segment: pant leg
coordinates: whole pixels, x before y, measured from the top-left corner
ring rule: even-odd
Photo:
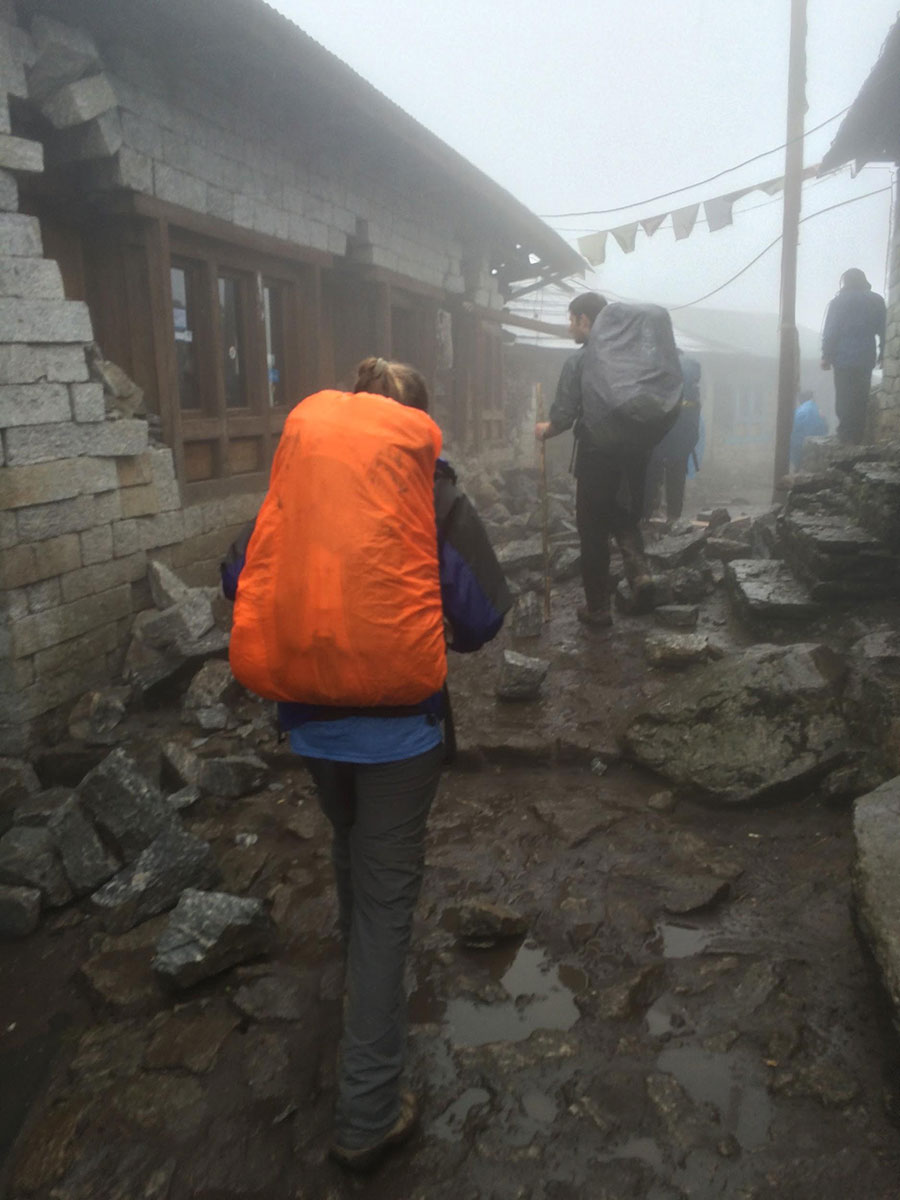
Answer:
[[[349,944],[353,904],[353,894],[351,874],[350,837],[356,814],[355,764],[306,757],[305,762],[316,785],[320,806],[332,826],[332,854],[339,908],[339,924],[345,954]]]
[[[671,521],[677,520],[681,517],[683,510],[685,486],[688,463],[688,457],[670,456],[666,461],[666,507],[667,519]]]
[[[851,444],[860,444],[864,439],[868,402],[871,385],[871,370],[864,368],[844,368],[834,367],[835,407],[838,423],[837,434],[840,441]]]
[[[613,534],[622,553],[624,570],[629,583],[650,573],[644,555],[644,548],[640,525],[642,516],[648,466],[650,459],[650,450],[629,448],[622,451],[621,460],[622,486],[616,494],[611,520]]]
[[[406,1004],[404,974],[414,911],[423,875],[426,820],[437,788],[443,759],[442,745],[421,755],[389,764],[355,764],[356,816],[349,836],[353,899],[347,974],[347,1000],[336,1121],[336,1139],[347,1148],[361,1148],[376,1142],[396,1121],[400,1102],[400,1080],[406,1057]]]
[[[643,517],[647,519],[652,518],[659,506],[660,496],[665,470],[665,460],[663,455],[655,450],[648,464],[646,476],[645,495]]]
[[[592,455],[589,460],[580,462],[576,491],[576,522],[579,535],[581,552],[581,572],[587,607],[592,610],[604,609],[608,604],[611,590],[609,577],[610,551],[609,543],[616,492],[619,484],[620,472],[617,465],[603,459],[598,455]]]

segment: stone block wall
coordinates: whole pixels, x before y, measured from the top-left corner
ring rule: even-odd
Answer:
[[[21,753],[37,738],[59,729],[77,697],[117,675],[134,616],[151,603],[146,578],[149,559],[162,559],[190,583],[211,583],[225,546],[257,510],[262,496],[249,492],[183,508],[170,448],[152,442],[148,422],[109,411],[102,384],[92,379],[86,351],[94,338],[86,305],[65,299],[58,265],[44,257],[39,222],[19,212],[18,182],[23,174],[70,162],[79,162],[85,189],[131,189],[247,229],[379,266],[491,307],[502,302],[486,260],[461,243],[460,214],[438,188],[426,194],[396,185],[393,170],[374,153],[350,155],[337,145],[318,145],[311,154],[298,153],[295,131],[264,128],[226,95],[188,74],[163,79],[156,66],[129,47],[99,44],[88,33],[39,15],[28,30],[18,27],[12,0],[0,0],[0,652],[0,755]],[[13,134],[9,97],[35,104],[54,130],[43,144]]]
[[[890,254],[890,276],[886,338],[882,386],[872,398],[870,408],[870,424],[873,441],[886,441],[900,439],[900,213],[895,223]]]

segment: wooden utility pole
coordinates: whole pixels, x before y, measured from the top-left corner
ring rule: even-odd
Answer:
[[[783,499],[782,479],[789,471],[789,447],[799,379],[799,345],[796,321],[796,287],[804,145],[804,118],[806,110],[806,56],[807,0],[791,0],[791,13],[784,198],[779,337],[780,337],[774,473],[774,499]]]
[[[543,564],[544,568],[543,617],[544,622],[549,622],[551,614],[551,584],[549,534],[549,501],[546,454],[546,442],[542,439],[539,444],[539,467]],[[544,407],[543,384],[539,382],[534,384],[537,421],[543,423],[545,416]]]

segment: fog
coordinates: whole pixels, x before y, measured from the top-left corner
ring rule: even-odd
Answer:
[[[451,4],[424,0],[347,0],[331,7],[312,0],[279,0],[273,5],[541,216],[628,206],[613,214],[589,217],[546,217],[573,245],[580,235],[668,211],[783,174],[783,150],[773,153],[715,182],[660,201],[641,203],[645,198],[685,187],[784,143],[790,0],[644,0],[599,4],[576,0],[561,8],[534,0],[453,0]],[[719,287],[781,233],[781,201],[758,191],[737,203],[732,226],[712,234],[700,221],[690,237],[677,243],[665,224],[651,240],[639,232],[635,252],[627,256],[608,238],[607,260],[587,283],[615,294],[682,306]],[[877,290],[884,290],[893,172],[874,165],[852,179],[850,171],[804,185],[803,216],[850,199],[856,201],[802,225],[798,288],[798,321],[816,331],[844,268],[862,266]],[[845,109],[857,95],[897,14],[897,0],[809,0],[807,130]],[[737,280],[703,305],[776,312],[781,248],[775,247]],[[839,126],[837,119],[806,139],[804,163],[818,163]]]

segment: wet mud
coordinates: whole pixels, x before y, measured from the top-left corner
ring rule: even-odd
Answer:
[[[340,1023],[341,968],[327,829],[304,771],[270,736],[262,747],[276,772],[266,790],[237,802],[205,798],[182,815],[187,828],[213,842],[227,890],[267,899],[280,936],[276,953],[174,997],[160,989],[148,965],[164,916],[116,937],[103,932],[85,901],[50,915],[32,938],[0,945],[4,1019],[0,1033],[0,1129],[7,1154],[0,1193],[12,1200],[225,1200],[253,1196],[273,1200],[581,1200],[769,1200],[895,1200],[900,1194],[900,1056],[884,1002],[853,926],[850,902],[851,827],[849,806],[815,795],[773,807],[713,811],[686,798],[651,804],[667,783],[618,759],[614,735],[625,709],[665,684],[640,655],[647,619],[621,618],[610,635],[581,632],[574,621],[575,590],[555,598],[554,621],[539,645],[553,663],[542,701],[499,708],[491,685],[498,648],[456,666],[453,683],[462,756],[444,778],[430,821],[426,873],[409,962],[410,1084],[422,1097],[422,1124],[410,1144],[366,1180],[347,1177],[327,1159]],[[458,938],[459,906],[481,900],[511,907],[525,919],[526,935],[476,950]],[[149,768],[179,721],[176,706],[132,719],[122,740]],[[734,644],[743,636],[713,604],[701,617],[708,630]],[[253,740],[261,707],[247,701],[245,741]]]

